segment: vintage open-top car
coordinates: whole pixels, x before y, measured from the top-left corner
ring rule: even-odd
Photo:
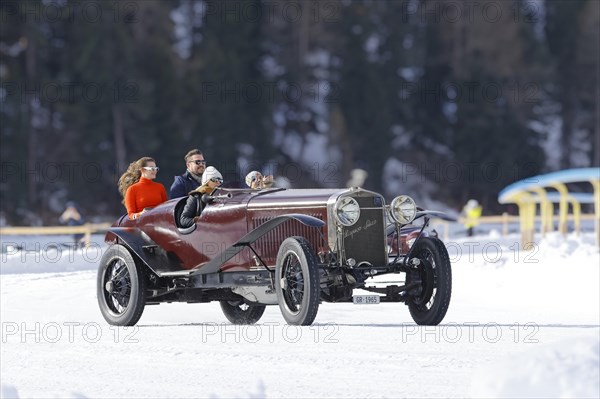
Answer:
[[[206,205],[196,224],[186,229],[177,225],[187,198],[174,199],[155,207],[133,221],[124,215],[107,231],[106,240],[110,245],[101,260],[97,280],[97,297],[103,317],[112,325],[135,325],[147,305],[168,302],[202,302],[219,301],[227,320],[237,324],[257,323],[267,306],[278,304],[287,324],[310,325],[315,319],[321,301],[358,303],[405,302],[415,323],[426,325],[439,325],[448,310],[451,294],[451,266],[446,248],[434,233],[426,230],[430,216],[444,217],[443,213],[420,210],[409,196],[398,196],[387,206],[382,195],[359,188],[341,189],[271,189],[261,190],[220,188],[202,198]],[[399,283],[373,283],[374,279],[386,274],[398,277]],[[412,224],[415,219],[423,220],[421,226]],[[357,289],[364,290],[367,295],[354,294]]]

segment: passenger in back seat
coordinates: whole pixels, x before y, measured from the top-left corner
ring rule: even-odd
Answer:
[[[251,171],[245,176],[245,181],[248,187],[252,189],[260,189],[271,188],[273,184],[273,175],[264,176],[258,171]]]
[[[136,219],[148,210],[168,200],[165,187],[161,184],[154,181],[156,178],[159,168],[153,158],[149,157],[143,157],[136,161],[131,163],[126,171],[120,178],[118,184],[119,191],[123,197],[123,201],[130,219]]]

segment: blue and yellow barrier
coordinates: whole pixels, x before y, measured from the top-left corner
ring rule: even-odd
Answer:
[[[548,232],[553,231],[554,204],[558,203],[558,211],[559,215],[558,230],[563,233],[567,233],[568,204],[571,206],[575,227],[575,231],[579,232],[581,221],[581,203],[594,204],[595,228],[598,245],[600,245],[600,168],[580,168],[560,171],[523,179],[508,186],[500,192],[498,199],[499,203],[516,203],[519,209],[522,239],[522,247],[525,248],[529,242],[533,242],[535,230],[535,218],[538,203],[540,211],[540,233],[542,237]],[[592,193],[570,193],[565,184],[589,182],[592,186]],[[555,190],[550,193],[549,189]]]

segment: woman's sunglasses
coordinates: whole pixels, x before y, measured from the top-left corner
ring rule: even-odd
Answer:
[[[219,183],[223,183],[223,179],[221,178],[211,178],[210,181],[212,182]]]
[[[159,171],[159,167],[155,166],[156,167],[150,167],[146,166],[142,168],[145,170],[150,171]]]

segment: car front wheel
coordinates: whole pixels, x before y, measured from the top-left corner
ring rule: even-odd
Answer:
[[[107,322],[112,325],[123,326],[131,326],[136,324],[144,311],[145,303],[145,281],[141,267],[136,262],[127,248],[119,244],[115,244],[108,248],[101,259],[97,279],[97,297],[101,313]]]
[[[437,325],[442,321],[448,309],[451,295],[452,285],[451,266],[448,253],[443,243],[439,239],[431,237],[424,237],[415,242],[415,247],[412,254],[414,258],[418,258],[420,262],[415,272],[417,273],[421,282],[421,293],[407,299],[407,304],[411,315],[414,321],[420,325]],[[410,276],[406,281],[410,283]]]
[[[316,316],[320,301],[320,281],[318,264],[307,240],[302,237],[290,237],[283,241],[278,251],[275,275],[275,288],[280,309],[284,318],[289,325],[311,325]]]

